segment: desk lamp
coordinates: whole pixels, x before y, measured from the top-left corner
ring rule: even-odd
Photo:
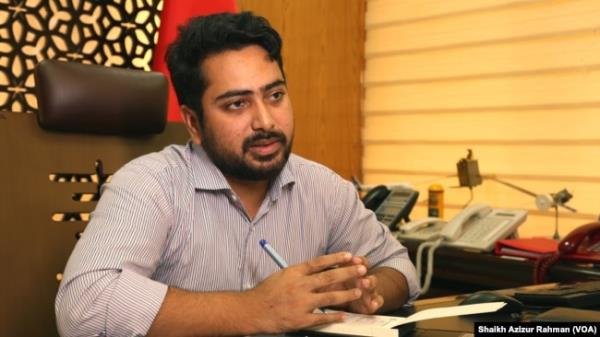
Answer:
[[[471,193],[471,196],[465,207],[473,200],[473,187],[481,184],[484,179],[493,180],[535,198],[536,207],[541,211],[545,211],[553,207],[555,211],[555,229],[553,239],[560,239],[558,228],[558,208],[561,207],[572,212],[577,212],[575,209],[565,204],[574,196],[564,188],[556,193],[544,194],[538,194],[516,185],[502,180],[493,175],[481,175],[479,171],[478,162],[474,157],[472,149],[468,149],[467,157],[460,159],[457,163],[457,170],[459,181],[459,187],[468,187]]]
[[[565,204],[574,196],[564,188],[556,193],[544,194],[538,194],[521,187],[505,181],[501,180],[494,175],[488,175],[483,177],[486,179],[493,180],[535,198],[536,207],[541,211],[546,211],[550,208],[554,208],[555,212],[555,229],[553,239],[559,240],[560,238],[558,227],[558,208],[561,207],[575,213],[577,210]]]

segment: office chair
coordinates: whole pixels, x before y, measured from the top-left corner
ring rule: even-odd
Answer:
[[[183,125],[179,123],[166,123],[167,83],[163,75],[141,71],[47,60],[37,66],[35,76],[39,113],[35,115],[0,111],[0,186],[0,253],[3,276],[0,280],[0,336],[58,336],[54,314],[54,300],[65,264],[97,201],[100,185],[110,180],[111,174],[128,161],[140,155],[161,149],[170,143],[185,143],[188,137]]]
[[[159,73],[119,68],[113,68],[97,65],[90,65],[52,60],[44,60],[36,67],[35,75],[38,104],[38,122],[41,127],[48,130],[84,133],[128,135],[143,135],[161,133],[166,126],[167,82],[163,75]]]

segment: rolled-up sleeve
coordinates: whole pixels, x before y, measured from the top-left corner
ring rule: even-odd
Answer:
[[[116,173],[111,183],[105,185],[102,197],[91,219],[68,261],[55,303],[57,322],[60,335],[64,337],[79,336],[140,336],[146,334],[159,310],[167,291],[168,286],[150,279],[160,261],[173,217],[172,205],[169,201],[170,193],[163,180],[156,177],[162,173],[134,161]]]
[[[109,336],[114,336],[145,335],[159,310],[165,296],[168,287],[164,284],[152,280],[131,270],[123,270],[119,278],[111,301],[107,313],[107,331]]]
[[[372,267],[389,267],[397,270],[404,275],[408,286],[408,296],[407,305],[411,305],[420,294],[420,287],[415,268],[409,257],[407,249],[392,235],[387,226],[379,222],[373,212],[365,208],[359,198],[357,193],[352,184],[343,180],[335,193],[331,198],[334,202],[335,207],[332,213],[334,227],[330,232],[331,251],[351,251],[356,255],[365,256]]]

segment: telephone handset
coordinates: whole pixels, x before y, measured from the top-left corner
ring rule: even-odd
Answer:
[[[443,228],[440,233],[441,237],[448,241],[456,241],[460,236],[469,223],[483,218],[492,212],[492,208],[485,204],[474,204],[467,207],[448,222]]]
[[[424,228],[438,227],[447,223],[448,222],[441,219],[442,218],[432,217],[427,217],[427,218],[415,220],[409,222],[403,225],[399,229],[399,231],[404,234],[409,234],[414,233],[420,231],[422,232]]]
[[[374,212],[390,193],[390,189],[384,185],[378,185],[369,190],[366,195],[362,199],[365,208],[372,210]]]
[[[386,225],[393,230],[397,229],[397,224],[402,220],[409,221],[409,215],[417,200],[419,192],[405,187],[393,187],[390,189],[383,185],[379,185],[369,191],[363,199],[366,208],[373,210],[378,220]]]
[[[594,222],[579,227],[570,232],[559,244],[558,250],[561,258],[580,261],[600,262],[600,222]]]
[[[546,281],[546,274],[550,267],[556,262],[563,259],[584,262],[600,263],[600,222],[593,222],[576,228],[567,235],[558,245],[558,252],[552,255],[541,258],[535,261],[533,278],[535,283],[542,283]]]
[[[526,210],[510,209],[493,209],[484,204],[473,204],[462,211],[447,223],[436,218],[429,218],[424,221],[408,223],[401,227],[396,236],[400,239],[407,239],[423,241],[430,241],[438,239],[444,240],[442,245],[472,249],[482,251],[490,251],[494,248],[496,241],[506,238],[516,231],[517,227],[525,221],[527,214]]]
[[[414,220],[400,226],[397,234],[397,238],[402,239],[408,239],[422,241],[426,241],[438,237],[440,232],[447,222],[439,218],[433,217],[429,217],[422,219]]]

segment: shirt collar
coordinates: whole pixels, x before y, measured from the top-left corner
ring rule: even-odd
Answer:
[[[225,190],[230,189],[230,187],[221,171],[217,168],[207,155],[202,146],[189,141],[187,145],[190,152],[191,171],[194,187],[200,190]]]
[[[208,156],[202,146],[189,141],[187,145],[191,155],[190,155],[193,184],[196,189],[203,190],[231,190],[230,186],[222,173],[214,164]],[[292,185],[295,181],[294,167],[295,159],[292,153],[289,159],[281,172],[274,181],[268,193],[271,200],[276,200],[280,195],[283,188],[288,185]]]
[[[290,189],[294,184],[296,179],[294,170],[296,161],[294,154],[290,154],[287,162],[281,172],[274,181],[268,193],[269,198],[273,201],[278,199],[282,191],[285,187],[290,186]]]

